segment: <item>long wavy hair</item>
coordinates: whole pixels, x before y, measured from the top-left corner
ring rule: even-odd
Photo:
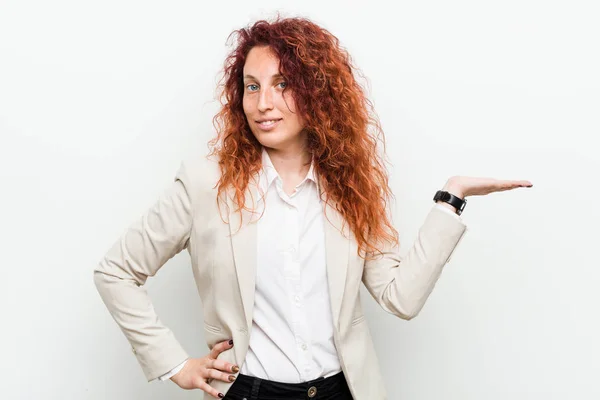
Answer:
[[[284,90],[291,89],[296,109],[304,119],[309,151],[315,164],[315,169],[327,202],[333,202],[355,236],[358,246],[358,254],[380,254],[383,242],[398,244],[398,233],[392,224],[387,205],[393,195],[388,184],[388,176],[384,165],[385,147],[384,134],[372,104],[355,78],[355,73],[362,75],[353,65],[350,54],[339,44],[339,40],[330,32],[305,18],[282,18],[278,15],[274,21],[259,20],[252,25],[232,32],[226,40],[235,39],[234,48],[225,59],[223,75],[217,87],[221,108],[212,120],[218,135],[209,141],[210,156],[217,156],[221,172],[217,198],[232,188],[240,214],[245,204],[245,192],[250,180],[260,169],[262,147],[251,131],[243,109],[243,69],[248,52],[255,46],[269,46],[279,58],[280,72],[288,84]],[[383,143],[382,155],[378,155],[377,142]]]

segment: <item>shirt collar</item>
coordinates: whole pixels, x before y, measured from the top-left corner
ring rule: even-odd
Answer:
[[[262,149],[262,167],[259,173],[259,186],[262,193],[266,193],[271,185],[277,178],[281,179],[275,168],[272,163],[271,159],[268,153],[264,147]],[[320,189],[318,180],[315,173],[314,164],[314,159],[313,159],[306,177],[305,180],[312,180],[315,184],[317,188],[317,192],[320,193]],[[259,201],[263,199],[263,196],[259,196]]]

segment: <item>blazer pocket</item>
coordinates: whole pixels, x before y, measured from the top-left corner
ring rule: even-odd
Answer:
[[[365,316],[364,314],[358,317],[353,320],[351,325],[354,326],[364,321],[365,320]]]
[[[205,329],[210,332],[215,333],[219,333],[221,332],[221,328],[207,323],[205,321],[204,325]]]

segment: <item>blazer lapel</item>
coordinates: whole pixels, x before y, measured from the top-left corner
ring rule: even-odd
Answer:
[[[242,216],[240,220],[240,213],[237,209],[237,204],[233,199],[231,194],[227,198],[229,209],[229,227],[235,267],[238,280],[239,288],[248,330],[250,330],[252,324],[257,264],[257,226],[256,222],[258,215],[250,212],[246,210],[242,210]],[[246,191],[245,206],[253,211],[255,206],[256,192],[257,194],[255,182],[251,180]]]
[[[339,316],[341,309],[345,286],[349,257],[350,241],[348,233],[349,229],[342,216],[335,208],[335,203],[328,205],[323,199],[324,221],[325,244],[327,275],[331,307],[335,329],[339,329]]]

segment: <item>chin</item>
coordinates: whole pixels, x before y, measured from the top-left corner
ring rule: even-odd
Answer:
[[[285,146],[288,141],[289,143],[289,138],[282,134],[276,132],[270,133],[272,132],[263,132],[254,135],[262,146],[275,149],[279,149]]]

